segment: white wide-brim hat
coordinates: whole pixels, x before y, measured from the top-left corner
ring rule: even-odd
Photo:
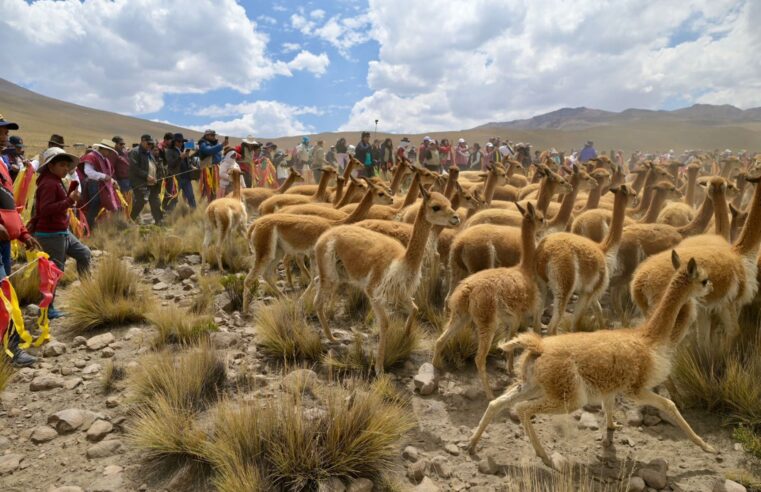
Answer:
[[[39,172],[55,158],[65,159],[69,162],[68,167],[68,171],[70,172],[79,164],[79,159],[76,155],[71,154],[60,148],[56,147],[51,147],[53,148],[46,149],[41,156],[41,163],[37,170]]]

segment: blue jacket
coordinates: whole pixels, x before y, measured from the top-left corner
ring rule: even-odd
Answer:
[[[200,158],[203,159],[211,155],[213,164],[217,164],[221,162],[222,156],[223,145],[224,144],[220,143],[213,145],[209,142],[203,139],[199,140],[199,150]]]
[[[592,159],[597,157],[597,153],[593,146],[585,146],[581,151],[579,155],[579,162],[586,162]]]

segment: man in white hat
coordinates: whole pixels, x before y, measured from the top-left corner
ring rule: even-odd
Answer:
[[[243,139],[239,147],[235,149],[238,154],[238,163],[245,183],[245,187],[252,187],[252,163],[258,156],[261,145],[260,143],[256,141],[253,135],[249,135],[244,139]]]
[[[486,171],[488,166],[495,160],[495,156],[496,150],[493,143],[491,141],[486,143],[483,153],[482,162],[482,171]]]
[[[42,155],[33,208],[33,213],[30,223],[34,235],[56,266],[63,271],[67,256],[75,259],[80,276],[88,274],[90,267],[91,253],[88,247],[82,244],[69,230],[69,209],[79,201],[80,195],[76,185],[65,188],[63,180],[73,171],[79,162],[79,158],[56,147],[46,150]],[[51,304],[48,313],[50,319],[62,317],[63,313],[59,311]]]

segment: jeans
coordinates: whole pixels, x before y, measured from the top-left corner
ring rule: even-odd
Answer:
[[[11,245],[10,241],[0,241],[0,260],[3,264],[0,264],[0,281],[11,274]]]
[[[124,178],[120,179],[115,179],[122,193],[122,194],[126,194],[131,188],[130,182],[129,178]]]
[[[35,237],[41,245],[43,250],[48,254],[57,267],[63,271],[67,257],[71,257],[75,259],[77,264],[77,269],[80,276],[85,275],[89,272],[91,259],[91,253],[89,248],[83,244],[71,233],[67,232],[66,234],[54,235],[49,235],[42,233],[36,233]]]
[[[178,182],[180,189],[183,194],[189,206],[194,209],[196,208],[196,203],[194,195],[194,191],[192,186],[192,182],[190,179],[186,179],[178,178]]]
[[[86,218],[91,231],[95,228],[95,220],[100,210],[99,182],[92,180],[88,180],[86,186],[87,193],[89,202],[87,206]]]
[[[156,225],[161,223],[163,215],[161,209],[161,201],[159,197],[161,185],[157,184],[152,186],[144,185],[133,188],[133,202],[131,216],[132,220],[136,222],[145,205],[146,201],[149,201],[152,216]]]

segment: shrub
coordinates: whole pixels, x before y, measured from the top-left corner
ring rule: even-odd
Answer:
[[[12,366],[5,354],[0,354],[0,393],[2,393],[12,379],[14,374],[14,371]]]
[[[423,269],[422,277],[415,296],[415,301],[419,309],[419,316],[427,321],[441,332],[447,320],[445,300],[446,294],[443,281],[444,276],[440,270],[440,265],[435,259],[427,262],[429,267]]]
[[[146,314],[152,305],[152,299],[140,285],[137,275],[128,268],[126,264],[113,255],[109,255],[101,262],[91,277],[83,280],[76,296],[71,299],[68,307],[70,324],[69,329],[77,333],[86,333],[105,326],[122,324],[144,320]]]
[[[156,310],[148,316],[148,321],[158,329],[152,345],[157,348],[163,347],[167,344],[173,344],[190,345],[206,339],[211,331],[216,331],[217,327],[210,316],[189,313],[175,305],[171,305]]]
[[[202,344],[192,350],[176,355],[166,351],[141,357],[139,367],[130,377],[129,386],[131,393],[130,399],[138,405],[150,405],[153,400],[159,397],[164,397],[172,407],[196,410],[203,409],[217,398],[227,378],[225,363],[218,354],[207,344]]]
[[[232,240],[226,241],[223,245],[223,256],[222,254],[223,265],[228,273],[246,273],[250,270],[251,264],[248,245],[246,239],[238,234],[234,234]],[[207,257],[212,269],[217,269],[216,242],[213,242],[207,249]],[[201,246],[200,243],[197,251],[200,251]]]
[[[150,263],[158,267],[164,267],[175,263],[180,256],[192,252],[186,245],[182,238],[174,234],[170,234],[163,230],[152,225],[149,229],[145,230],[141,227],[140,239],[133,244],[132,251],[132,256],[136,261],[141,262]]]
[[[243,303],[244,285],[245,275],[229,274],[221,278],[220,282],[228,296],[230,300],[230,306],[232,311],[241,311]]]
[[[318,360],[322,352],[320,333],[306,322],[304,310],[293,297],[284,297],[258,309],[255,316],[255,324],[259,338],[259,344],[264,352],[274,357],[291,360]]]
[[[190,312],[196,314],[211,314],[214,310],[214,300],[216,295],[223,290],[221,283],[221,276],[218,274],[209,274],[200,277],[198,281],[199,293],[196,295],[190,308]]]
[[[474,325],[470,323],[451,338],[444,347],[442,351],[442,356],[444,361],[458,369],[462,369],[468,362],[474,359],[478,348],[478,342]],[[490,349],[490,355],[496,355],[499,351],[497,345],[504,338],[505,334],[504,327],[498,326],[497,331],[492,341],[492,345]]]
[[[109,360],[104,369],[101,379],[101,387],[104,393],[110,393],[114,389],[117,382],[123,380],[126,375],[126,372],[123,366],[116,364],[113,360]]]
[[[114,213],[99,221],[89,237],[84,240],[89,247],[96,249],[108,251],[113,253],[114,248],[113,244],[115,240],[120,246],[124,247],[130,244],[136,235],[135,233],[136,229],[132,223],[127,220],[123,213]]]

